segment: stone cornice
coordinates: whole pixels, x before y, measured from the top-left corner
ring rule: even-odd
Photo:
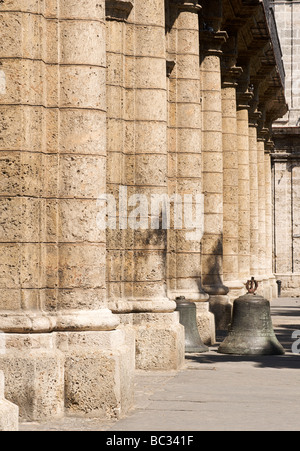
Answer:
[[[300,160],[300,154],[279,152],[271,152],[270,154],[273,162],[285,162],[293,160]]]

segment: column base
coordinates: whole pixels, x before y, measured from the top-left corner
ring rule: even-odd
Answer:
[[[216,330],[228,330],[228,327],[231,321],[233,304],[230,301],[229,296],[225,295],[210,295],[209,303],[210,307],[210,311],[214,314],[215,318],[215,322]]]
[[[203,289],[199,290],[199,288],[197,292],[187,291],[186,290],[170,291],[168,294],[169,298],[174,300],[178,297],[184,296],[188,302],[194,302],[196,306],[197,323],[200,336],[204,344],[209,345],[215,344],[215,321],[214,316],[209,310],[209,295]]]
[[[42,334],[6,334],[6,353],[0,356],[0,368],[5,373],[6,383],[6,396],[8,400],[19,406],[21,421],[44,421],[61,418],[66,414],[91,416],[102,418],[119,418],[131,408],[133,403],[134,347],[134,332],[131,328],[120,326],[118,330],[106,331],[68,332],[57,332]]]
[[[112,331],[86,332],[66,332],[57,334],[57,346],[65,357],[65,407],[68,415],[75,415],[102,418],[120,418],[130,410],[133,404],[134,362],[134,333],[131,327],[120,327],[120,329]]]
[[[15,404],[19,406],[20,419],[24,421],[44,421],[48,419],[54,419],[61,418],[64,413],[64,356],[55,346],[55,338],[54,334],[10,334],[5,334],[6,340],[6,353],[0,356],[0,369],[5,373],[6,393],[7,399]]]
[[[214,345],[216,342],[216,336],[215,317],[213,313],[209,311],[209,302],[195,302],[197,311],[197,323],[200,336],[202,340],[205,345]]]
[[[0,371],[0,431],[9,432],[13,432],[18,431],[19,411],[18,407],[14,404],[6,400],[4,394],[4,377],[3,372]]]
[[[278,298],[278,286],[276,282],[276,278],[274,274],[272,274],[269,279],[270,280],[271,296],[271,300],[274,299]]]
[[[148,370],[178,370],[184,365],[185,359],[185,339],[184,328],[179,322],[179,315],[177,311],[172,313],[137,313],[132,315],[133,326],[136,333],[136,365],[137,369]]]
[[[275,275],[273,274],[269,274],[271,275],[267,275],[267,284],[265,290],[265,298],[271,302],[274,299],[278,298],[278,287],[276,281]]]

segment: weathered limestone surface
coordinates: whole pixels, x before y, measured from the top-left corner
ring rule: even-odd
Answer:
[[[199,55],[199,25],[198,14],[201,7],[195,3],[194,7],[183,1],[172,4],[170,10],[170,29],[168,35],[168,55],[170,59],[176,60],[176,64],[169,77],[169,120],[168,135],[170,147],[169,152],[169,195],[178,195],[182,200],[187,193],[191,195],[191,208],[195,209],[195,195],[202,195],[202,175],[201,170],[202,166],[201,149],[201,117]],[[189,231],[184,225],[178,230],[172,227],[169,232],[169,247],[168,251],[169,257],[169,292],[173,299],[182,295],[193,301],[205,300],[209,297],[201,290],[201,259],[200,246],[201,238],[196,241],[187,239]],[[193,137],[193,142],[186,142],[187,136]]]
[[[250,201],[250,179],[249,132],[249,116],[248,111],[249,107],[248,102],[251,98],[251,95],[244,93],[240,95],[237,104],[237,124],[238,146],[239,181],[239,265],[239,279],[245,283],[248,279],[250,273],[251,259],[250,255],[251,250],[250,237],[251,226]]]
[[[269,283],[269,288],[267,288],[268,293],[267,294],[267,298],[271,299],[277,297],[278,290],[277,289],[276,279],[273,270],[273,218],[272,211],[273,207],[272,200],[272,178],[271,165],[270,150],[266,145],[265,154],[265,181],[266,189],[265,193],[266,197],[265,211],[266,229],[266,254],[265,258],[266,266],[266,276]]]
[[[118,212],[119,226],[115,231],[107,230],[108,248],[107,260],[108,268],[108,304],[115,313],[121,313],[122,321],[132,326],[136,334],[136,366],[142,369],[156,369],[181,368],[184,360],[184,329],[179,323],[178,313],[174,313],[177,304],[168,298],[167,287],[167,230],[152,226],[152,221],[159,223],[161,219],[163,202],[159,203],[159,209],[153,218],[152,209],[135,216],[141,227],[134,227],[130,221],[131,215],[136,212],[128,202],[128,198],[134,194],[138,200],[146,200],[151,208],[152,196],[166,196],[168,192],[167,101],[166,50],[164,3],[159,0],[146,11],[144,4],[137,2],[131,10],[122,11],[122,21],[115,21],[117,15],[108,10],[108,36],[107,45],[109,62],[108,83],[108,95],[112,100],[108,109],[108,156],[107,183],[108,191],[120,197],[120,185],[126,195],[125,204],[126,216],[130,212],[125,219],[123,210]],[[121,140],[116,142],[116,132]],[[116,164],[121,168],[116,172]],[[116,73],[116,64],[120,70]]]
[[[282,294],[289,296],[298,296],[300,292],[299,285],[300,278],[299,259],[299,195],[298,191],[299,179],[299,157],[300,141],[299,128],[300,106],[300,86],[299,81],[300,55],[299,38],[298,34],[300,13],[300,4],[296,2],[276,1],[274,7],[285,67],[286,75],[286,96],[289,108],[288,113],[274,124],[273,135],[275,149],[271,149],[271,156],[273,168],[272,178],[273,196],[274,247],[274,268],[276,279],[282,281]]]
[[[222,148],[223,144],[222,129],[222,97],[220,60],[222,55],[221,46],[226,42],[227,32],[219,32],[214,34],[203,33],[202,38],[203,42],[201,68],[203,101],[202,106],[203,110],[203,179],[204,203],[204,234],[202,242],[202,275],[204,288],[210,295],[210,309],[215,315],[217,329],[226,328],[230,320],[231,309],[227,295],[229,290],[223,283],[223,168],[223,153]]]
[[[258,201],[258,168],[257,135],[257,118],[252,116],[252,119],[249,125],[249,153],[250,175],[250,222],[251,226],[250,231],[250,240],[251,269],[251,273],[254,274],[259,275],[259,262],[258,257],[259,235],[259,214],[258,210],[259,206]]]
[[[225,61],[227,56],[230,62],[223,69],[222,100],[223,136],[223,177],[224,189],[223,212],[223,225],[224,229],[223,250],[223,271],[225,284],[230,290],[230,296],[233,300],[243,293],[243,283],[238,279],[239,275],[239,158],[238,151],[237,96],[236,89],[238,85],[237,80],[241,76],[243,69],[235,66],[231,60],[235,59],[229,46],[229,57],[224,53]]]
[[[286,128],[274,129],[275,152],[271,154],[273,165],[273,170],[272,174],[273,182],[273,188],[272,192],[274,208],[273,212],[274,228],[274,262],[276,279],[282,281],[282,293],[292,296],[297,296],[299,292],[300,269],[299,264],[299,194],[299,184],[300,168],[298,154],[300,148],[300,144],[298,130],[291,128]]]
[[[202,151],[202,127],[201,90],[199,64],[199,12],[202,6],[181,1],[170,4],[167,19],[168,32],[167,37],[168,59],[176,64],[169,75],[168,97],[169,105],[168,139],[169,148],[168,153],[169,162],[168,169],[168,193],[172,197],[178,196],[180,202],[184,201],[189,204],[194,217],[199,208],[203,216]],[[214,318],[207,303],[209,296],[202,288],[201,261],[201,241],[204,227],[199,224],[199,237],[188,239],[195,231],[190,229],[183,223],[181,228],[176,227],[175,220],[177,212],[175,202],[171,216],[172,226],[168,232],[168,293],[171,300],[183,295],[189,301],[197,302],[197,317],[200,335],[206,344],[213,343],[215,339],[215,331]],[[196,195],[200,204],[197,205]]]
[[[9,432],[13,432],[18,431],[19,411],[18,407],[5,399],[4,392],[4,386],[5,382],[4,380],[4,376],[2,372],[0,372],[0,431]]]
[[[0,230],[1,249],[0,254],[1,276],[0,330],[7,332],[7,351],[0,359],[0,368],[5,371],[7,398],[19,405],[21,418],[29,420],[42,420],[63,415],[65,410],[102,416],[123,415],[132,405],[132,381],[134,346],[131,328],[117,329],[120,320],[106,308],[106,234],[96,226],[98,195],[106,191],[106,46],[105,3],[96,1],[75,2],[70,0],[62,2],[8,2],[1,5],[1,14],[7,26],[3,29],[3,70],[6,76],[6,90],[1,96],[1,125],[5,132],[1,139],[2,161],[10,169],[3,174],[5,182],[1,200],[4,215]]]
[[[5,373],[5,398],[17,404],[22,419],[36,421],[60,417],[65,414],[116,417],[126,414],[132,405],[134,368],[165,370],[181,368],[184,362],[184,329],[175,310],[177,295],[197,304],[198,327],[204,343],[214,343],[215,329],[226,329],[231,317],[232,299],[241,292],[246,281],[253,275],[261,280],[260,288],[269,298],[274,287],[271,264],[271,186],[269,153],[273,148],[270,130],[272,122],[286,112],[280,62],[270,35],[271,18],[264,2],[229,0],[192,1],[176,0],[81,0],[6,0],[0,3],[0,58],[0,330],[6,333],[6,353],[0,355],[0,370]],[[297,235],[298,168],[281,161],[274,169],[278,182],[274,196],[282,192],[291,200],[284,205],[287,214],[294,214],[292,223],[285,223],[286,233]],[[288,264],[287,251],[292,258],[293,270],[278,266],[283,272],[298,271],[298,245],[294,240],[276,244]],[[199,205],[204,200],[193,231],[185,219],[187,210],[195,217]],[[160,196],[157,210],[150,209],[154,196]],[[107,209],[108,199],[113,199],[115,208]],[[0,390],[0,412],[4,401]],[[201,235],[188,236],[199,229]]]
[[[300,108],[300,84],[299,80],[300,60],[300,51],[298,30],[300,25],[300,4],[297,2],[291,2],[287,0],[280,1],[276,0],[274,2],[274,9],[281,46],[286,76],[285,90],[287,102],[289,107],[288,112],[284,117],[276,121],[276,127],[281,125],[283,126],[292,127],[299,126]]]

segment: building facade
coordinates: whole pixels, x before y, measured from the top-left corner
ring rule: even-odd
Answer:
[[[118,417],[127,413],[133,402],[134,369],[151,370],[179,369],[184,363],[184,331],[176,311],[176,298],[181,296],[196,303],[199,330],[204,343],[214,343],[216,329],[227,329],[233,298],[245,292],[245,282],[253,276],[259,281],[259,292],[269,299],[277,293],[272,264],[271,126],[275,120],[285,115],[287,110],[284,92],[284,73],[274,19],[267,0],[205,0],[201,1],[169,0],[81,0],[7,0],[0,4],[1,26],[0,111],[1,218],[0,225],[0,330],[5,333],[6,352],[0,355],[0,369],[5,373],[6,397],[19,406],[21,418],[29,420],[46,420],[68,414],[85,414],[102,417]]]
[[[274,221],[274,270],[277,279],[282,282],[282,295],[298,296],[300,292],[300,206],[299,188],[300,180],[300,86],[299,78],[300,72],[300,3],[296,1],[275,1],[274,6],[286,72],[286,97],[289,109],[287,114],[274,124],[273,133],[275,145],[275,150],[272,154]]]

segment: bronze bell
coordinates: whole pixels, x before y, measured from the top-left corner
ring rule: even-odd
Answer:
[[[232,316],[232,321],[229,327],[229,332],[227,337],[219,347],[218,352],[225,354],[248,355],[283,355],[285,352],[282,346],[277,339],[274,332],[271,318],[270,305],[269,301],[261,296],[254,294],[257,288],[257,284],[252,278],[256,285],[253,289],[253,283],[251,284],[251,292],[248,286],[248,294],[240,297],[234,301]]]
[[[180,319],[180,323],[185,327],[185,353],[201,353],[209,351],[208,347],[204,345],[199,334],[196,317],[196,307],[195,303],[190,302],[186,301],[185,297],[181,296],[181,297],[176,298],[177,309],[175,310],[179,312]]]

